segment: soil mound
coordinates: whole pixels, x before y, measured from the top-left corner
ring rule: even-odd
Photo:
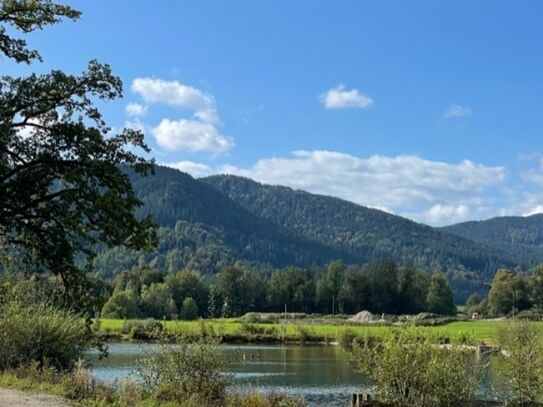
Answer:
[[[350,322],[365,323],[378,321],[378,319],[375,315],[370,312],[366,310],[363,310],[347,320]]]

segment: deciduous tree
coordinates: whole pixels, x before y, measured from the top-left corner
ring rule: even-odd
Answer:
[[[150,219],[137,219],[133,213],[141,204],[133,191],[129,180],[121,166],[146,175],[151,169],[151,163],[134,152],[135,150],[148,151],[142,132],[132,129],[114,131],[106,124],[94,101],[115,99],[122,96],[122,82],[107,65],[92,60],[80,75],[72,75],[57,69],[42,75],[35,74],[21,78],[5,76],[0,78],[0,249],[24,260],[25,267],[40,271],[48,271],[61,276],[73,301],[84,299],[84,274],[91,268],[95,248],[99,245],[113,246],[120,245],[138,249],[149,248],[154,244],[154,228]],[[29,63],[41,59],[38,52],[28,48],[25,40],[11,36],[12,32],[28,33],[58,22],[64,18],[77,19],[81,13],[71,8],[48,0],[5,0],[0,3],[0,52],[6,57],[21,63]]]
[[[431,312],[442,315],[453,315],[456,310],[454,303],[453,294],[448,282],[444,275],[441,273],[434,273],[431,278],[427,296],[427,308],[429,312]]]

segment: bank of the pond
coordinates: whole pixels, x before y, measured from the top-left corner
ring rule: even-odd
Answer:
[[[330,344],[339,342],[343,335],[352,334],[362,336],[380,336],[390,332],[393,326],[385,325],[357,325],[346,323],[335,323],[327,324],[302,321],[294,321],[283,324],[279,323],[249,323],[236,319],[221,319],[190,321],[123,320],[117,319],[100,319],[96,326],[96,333],[102,340],[109,341],[138,340],[153,340],[164,334],[195,336],[213,334],[220,334],[226,343],[309,343]],[[474,345],[482,343],[494,345],[498,342],[496,336],[499,328],[508,322],[499,320],[485,320],[469,321],[455,321],[435,326],[424,326],[416,327],[424,334],[434,335],[443,342],[452,341],[461,341],[465,343]],[[543,323],[534,323],[540,326],[543,332]]]
[[[224,371],[229,377],[228,393],[244,394],[253,391],[274,394],[283,394],[293,397],[303,397],[308,407],[346,407],[352,392],[369,391],[370,387],[362,376],[350,362],[349,354],[338,347],[302,345],[238,344],[223,344],[219,346],[219,353],[229,362]],[[119,381],[128,376],[137,380],[137,368],[139,359],[162,348],[160,344],[150,343],[122,342],[109,344],[109,354],[107,358],[99,359],[96,352],[90,352],[87,356],[89,367],[97,378],[108,382]]]
[[[258,391],[270,393],[281,393],[294,397],[299,396],[304,398],[308,407],[347,407],[352,394],[371,392],[371,386],[366,377],[358,371],[350,358],[350,354],[339,347],[302,345],[276,345],[252,344],[238,345],[226,344],[220,346],[220,352],[231,362],[227,369],[231,382],[228,391],[235,392]],[[88,354],[91,371],[97,378],[107,381],[120,381],[126,377],[133,377],[138,359],[161,348],[161,344],[151,343],[119,342],[109,344],[110,355],[104,359],[99,359],[96,351]],[[494,388],[500,384],[494,380],[495,366],[499,359],[496,354],[482,356],[484,361],[491,361],[492,366],[481,379],[479,397],[490,399],[495,397]],[[473,354],[474,363],[481,360]]]

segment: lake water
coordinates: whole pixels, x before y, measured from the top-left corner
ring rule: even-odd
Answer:
[[[226,355],[235,361],[229,371],[233,377],[232,391],[258,390],[263,391],[277,391],[298,396],[303,396],[310,407],[324,406],[335,407],[349,406],[350,394],[355,393],[367,392],[369,387],[363,376],[356,372],[350,364],[346,353],[339,346],[277,345],[225,345],[220,348]],[[114,343],[109,345],[109,357],[99,361],[94,353],[89,355],[94,373],[98,378],[105,380],[117,380],[130,375],[134,368],[137,360],[142,354],[153,350],[158,345],[152,344],[126,343]],[[492,396],[491,385],[493,379],[491,370],[484,380],[480,391],[486,396]]]

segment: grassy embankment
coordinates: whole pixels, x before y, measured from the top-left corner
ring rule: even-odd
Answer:
[[[362,336],[379,336],[391,331],[392,326],[384,325],[357,325],[345,323],[313,323],[306,321],[289,322],[288,324],[272,323],[247,323],[235,318],[197,321],[160,321],[163,326],[162,333],[181,334],[189,336],[212,332],[221,334],[225,342],[325,342],[330,343],[338,341],[345,332]],[[501,321],[456,321],[434,326],[419,326],[421,333],[427,333],[443,340],[457,340],[475,344],[483,342],[489,344],[496,344],[496,335],[498,328],[507,322]],[[152,323],[148,320],[130,321],[112,319],[101,319],[96,333],[106,340],[147,339],[153,339],[151,326],[158,326],[156,322]],[[543,323],[536,323],[541,327],[543,332]]]

